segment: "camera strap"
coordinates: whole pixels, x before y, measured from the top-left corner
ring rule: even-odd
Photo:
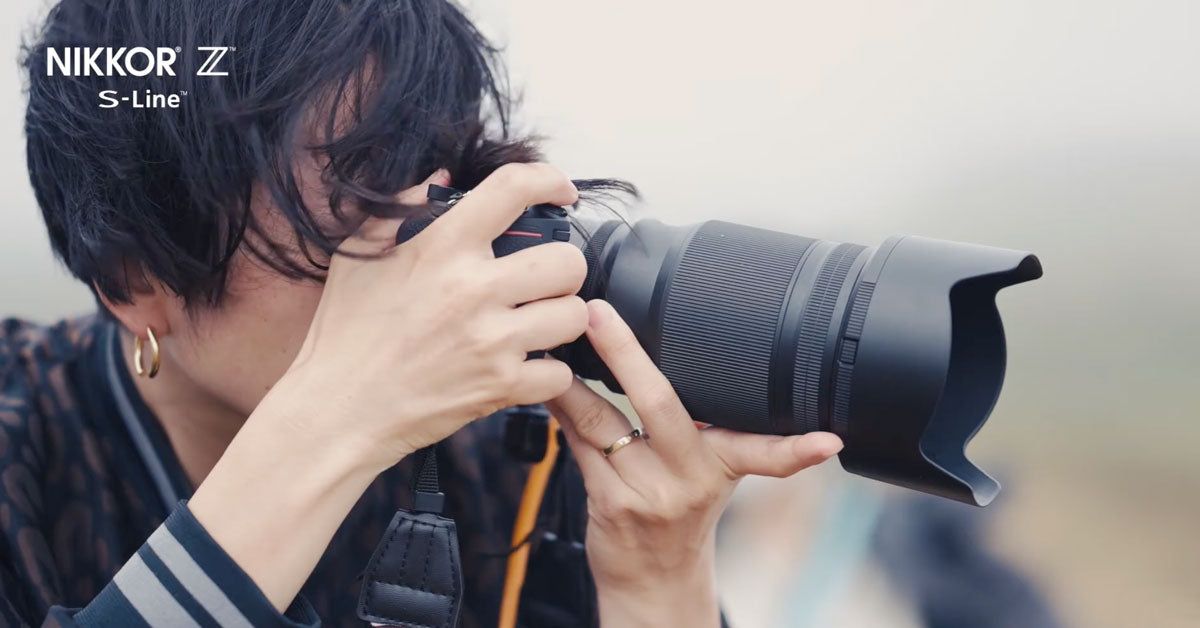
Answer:
[[[453,628],[457,626],[462,597],[463,583],[456,526],[453,520],[442,516],[445,499],[439,487],[437,464],[437,444],[418,451],[414,457],[413,509],[398,509],[365,569],[357,610],[358,617],[377,626],[398,626],[406,628]]]

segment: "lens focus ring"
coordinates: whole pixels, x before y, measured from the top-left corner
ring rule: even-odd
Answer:
[[[793,375],[793,421],[805,432],[821,430],[820,409],[822,398],[822,375],[828,372],[825,366],[829,361],[826,355],[827,341],[834,311],[848,273],[854,262],[865,247],[853,244],[840,244],[826,257],[806,301],[797,344]]]

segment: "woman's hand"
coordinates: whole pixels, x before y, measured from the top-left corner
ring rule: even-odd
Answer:
[[[332,260],[323,295],[306,339],[293,365],[256,408],[189,503],[190,511],[280,610],[287,606],[302,586],[339,525],[376,475],[417,449],[438,442],[474,419],[511,405],[540,403],[565,392],[574,379],[567,365],[550,359],[526,360],[527,352],[554,347],[577,338],[587,326],[587,308],[576,295],[587,269],[581,251],[565,242],[540,245],[497,259],[490,245],[528,206],[539,203],[572,204],[578,199],[575,187],[564,174],[545,164],[509,164],[497,170],[447,213],[402,246],[393,246],[400,220],[368,219]],[[424,203],[426,185],[406,191],[401,202]],[[444,173],[426,182],[447,184]]]
[[[525,360],[528,353],[568,343],[583,333],[587,322],[587,307],[577,295],[588,270],[582,253],[573,245],[557,241],[495,259],[490,245],[528,206],[539,203],[570,205],[578,199],[575,187],[563,173],[546,164],[509,164],[499,169],[432,224],[400,247],[393,246],[400,219],[369,219],[339,252],[373,255],[383,250],[383,258],[334,255],[326,286],[306,340],[293,365],[277,387],[284,406],[298,406],[309,410],[298,429],[322,432],[336,443],[352,439],[366,461],[381,472],[411,452],[444,439],[471,421],[512,405],[540,403],[565,391],[573,378],[567,365],[550,359]]]
[[[747,474],[785,477],[834,456],[843,447],[837,436],[825,432],[786,437],[740,433],[716,427],[697,429],[668,381],[650,360],[627,325],[605,301],[590,301],[587,337],[622,386],[651,438],[636,440],[606,457],[602,450],[633,430],[625,415],[578,380],[569,391],[551,403],[584,476],[588,497],[589,520],[586,538],[588,560],[597,584],[602,626],[719,626],[719,614],[715,591],[714,554],[714,527],[737,481]]]

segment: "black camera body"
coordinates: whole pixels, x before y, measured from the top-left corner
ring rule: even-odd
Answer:
[[[546,204],[530,206],[500,237],[493,241],[493,252],[498,258],[541,243],[556,241],[570,242],[572,233],[572,225],[566,210],[558,206]],[[414,236],[431,223],[435,218],[451,208],[464,196],[465,192],[439,185],[430,185],[428,193],[432,211],[429,216],[418,216],[405,221],[398,232],[396,242],[400,244]]]
[[[719,221],[677,227],[646,219],[633,224],[613,219],[592,228],[574,224],[566,210],[549,204],[532,206],[492,244],[497,257],[553,240],[579,244],[589,264],[580,297],[606,299],[630,326],[649,355],[672,384],[694,420],[737,430],[769,434],[799,434],[817,430],[835,432],[845,441],[840,462],[853,473],[976,505],[987,505],[999,491],[999,484],[967,460],[964,447],[989,416],[1002,387],[1006,345],[994,297],[1000,288],[1041,277],[1041,264],[1031,253],[909,236],[894,236],[875,247],[815,239]],[[621,390],[585,339],[550,351],[582,377],[603,381],[616,392]],[[432,215],[405,220],[397,236],[398,244],[413,236],[457,202],[462,192],[431,185]]]

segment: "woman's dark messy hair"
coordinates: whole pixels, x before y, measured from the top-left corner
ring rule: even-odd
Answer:
[[[454,186],[469,189],[502,163],[540,159],[535,140],[509,134],[510,95],[498,53],[457,6],[445,0],[60,0],[24,51],[22,62],[28,75],[27,156],[31,180],[54,246],[72,273],[115,302],[126,302],[152,276],[190,304],[221,302],[230,258],[243,245],[270,267],[290,277],[321,279],[325,260],[352,228],[347,218],[359,212],[396,215],[394,195],[442,167],[449,168]],[[177,50],[172,76],[67,76],[49,60],[51,49],[61,60],[74,48],[139,47]],[[250,211],[256,183],[269,194],[295,232],[302,249],[299,256],[268,235]],[[305,203],[293,160],[311,156],[321,163],[334,225]],[[179,95],[178,108],[134,108],[134,92],[144,101],[147,94]],[[230,47],[214,69],[224,76],[197,76],[213,45]],[[633,192],[618,181],[580,181],[580,188]],[[132,98],[112,108],[101,107],[101,91]]]

